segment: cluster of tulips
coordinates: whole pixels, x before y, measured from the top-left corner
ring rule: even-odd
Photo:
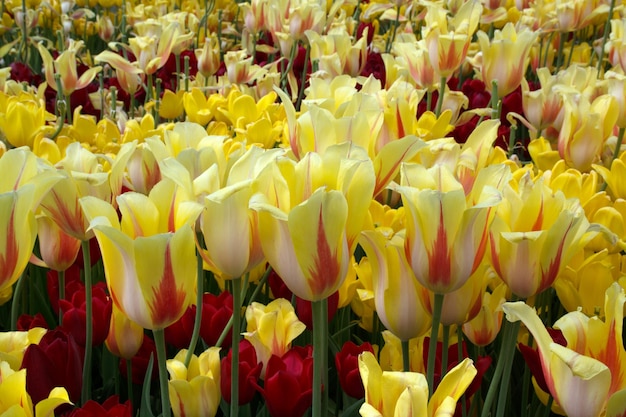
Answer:
[[[626,415],[626,352],[623,333],[626,279],[626,153],[622,144],[626,126],[626,11],[616,0],[362,0],[138,1],[112,0],[2,0],[0,27],[0,416],[330,416],[527,416],[616,417]]]

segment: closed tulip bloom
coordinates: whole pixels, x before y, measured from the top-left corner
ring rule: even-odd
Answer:
[[[278,158],[276,163],[268,165],[262,174],[264,194],[256,194],[251,205],[259,214],[259,233],[264,254],[272,267],[281,277],[292,292],[304,300],[317,301],[327,298],[341,287],[346,277],[353,252],[356,246],[356,239],[364,223],[375,185],[375,174],[370,160],[346,158],[346,154],[359,153],[358,149],[347,143],[329,148],[323,156],[310,152],[299,162]]]
[[[479,61],[479,65],[483,82],[489,87],[494,80],[497,84],[497,91],[500,99],[515,90],[520,84],[525,74],[529,61],[529,54],[537,34],[526,27],[518,33],[513,24],[509,22],[500,30],[496,30],[492,40],[484,31],[479,31],[477,35],[481,53]]]
[[[162,329],[177,321],[195,299],[196,285],[196,261],[194,233],[191,225],[200,212],[195,203],[175,205],[177,195],[167,192],[171,184],[162,181],[154,188],[149,197],[136,193],[126,193],[118,197],[117,201],[122,215],[120,222],[112,205],[92,197],[81,198],[81,205],[91,220],[91,224],[101,249],[107,283],[114,304],[132,320],[144,328],[154,330]]]
[[[402,174],[402,185],[399,189],[407,214],[407,228],[405,246],[407,257],[418,280],[424,286],[433,292],[442,294],[453,291],[461,287],[480,264],[486,247],[488,227],[492,221],[494,212],[493,207],[500,202],[501,197],[498,191],[486,186],[477,204],[473,205],[467,202],[463,186],[446,167],[440,165],[427,169],[420,165],[405,165]]]
[[[239,182],[211,194],[205,198],[204,208],[200,221],[206,247],[207,260],[221,273],[223,278],[230,279],[241,277],[259,264],[264,258],[258,233],[257,213],[249,208],[249,201],[255,191],[251,180]]]
[[[39,245],[42,261],[45,266],[56,271],[65,271],[75,262],[81,245],[81,241],[67,234],[48,216],[44,215],[37,216]]]
[[[486,346],[494,341],[500,330],[502,322],[503,314],[501,306],[506,300],[505,298],[507,289],[506,285],[500,284],[492,293],[486,292],[483,293],[482,305],[477,315],[471,320],[463,324],[463,332],[472,343],[478,346]]]
[[[219,408],[220,395],[220,365],[219,348],[212,347],[198,356],[192,355],[188,368],[184,364],[187,350],[181,350],[174,358],[167,361],[167,366],[170,376],[169,385],[169,395],[174,417],[210,417],[215,416]]]
[[[41,132],[46,124],[46,110],[43,104],[33,100],[17,99],[9,99],[2,118],[0,118],[0,132],[2,132],[8,143],[15,147],[19,147],[26,146],[33,149],[37,134]]]
[[[554,192],[540,180],[536,184],[531,180],[528,174],[520,180],[518,187],[519,191],[515,192],[512,188],[505,190],[502,210],[498,211],[490,232],[490,257],[494,269],[499,276],[517,296],[524,298],[532,296],[551,286],[559,274],[575,253],[583,247],[596,235],[596,227],[591,226],[577,200],[566,200],[563,194],[559,191]]]
[[[122,311],[113,304],[111,317],[109,327],[109,331],[105,343],[109,351],[116,356],[129,360],[138,352],[143,342],[144,336],[144,331],[142,327],[128,318]]]
[[[421,286],[416,279],[406,258],[402,240],[395,243],[385,238],[379,231],[364,231],[359,241],[371,263],[376,311],[382,323],[395,335],[403,341],[407,341],[425,333],[431,326],[429,315],[423,306],[420,298]]]

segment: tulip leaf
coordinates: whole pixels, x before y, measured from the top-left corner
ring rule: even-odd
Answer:
[[[139,417],[155,417],[151,407],[150,400],[150,389],[152,374],[154,358],[154,354],[151,354],[150,358],[144,379],[142,391],[142,397]]]
[[[364,399],[362,399],[357,401],[348,407],[343,411],[341,415],[342,417],[346,417],[359,416],[359,410],[363,403],[364,403]]]

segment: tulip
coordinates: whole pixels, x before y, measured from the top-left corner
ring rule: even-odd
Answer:
[[[81,241],[65,233],[49,216],[43,215],[39,215],[37,218],[39,246],[41,256],[42,266],[58,271],[65,271],[75,262],[81,245]],[[38,264],[39,259],[30,259]]]
[[[497,82],[497,92],[500,99],[512,92],[518,87],[524,77],[529,60],[530,49],[536,38],[536,33],[526,28],[517,33],[513,24],[508,22],[502,30],[496,30],[491,41],[485,32],[479,31],[477,35],[481,53],[479,66],[481,71],[482,80],[487,86],[491,86],[493,82]]]
[[[436,293],[442,294],[456,290],[462,286],[479,265],[485,251],[488,228],[493,218],[493,208],[501,199],[499,192],[486,188],[478,203],[473,205],[468,203],[462,186],[444,166],[436,166],[427,170],[421,166],[404,164],[402,185],[398,190],[402,196],[403,204],[407,210],[407,229],[405,247],[408,259],[417,279],[423,286]]]
[[[6,363],[15,371],[20,370],[25,350],[30,344],[38,344],[47,331],[45,328],[38,327],[25,331],[4,332],[0,333],[0,362]]]
[[[56,91],[57,89],[57,84],[55,80],[55,74],[60,75],[60,81],[62,90],[61,93],[68,98],[73,92],[84,88],[92,82],[95,77],[102,69],[99,65],[90,68],[82,74],[79,79],[77,74],[76,61],[76,56],[80,51],[84,45],[83,41],[76,41],[70,40],[70,44],[54,61],[47,48],[41,43],[37,45],[40,54],[42,59],[46,81],[49,87]]]
[[[295,347],[286,352],[282,357],[272,355],[267,364],[263,388],[257,385],[257,389],[263,396],[270,414],[274,417],[301,417],[311,407],[312,395],[312,389],[311,385],[313,369],[313,359],[311,355],[311,346],[306,347]]]
[[[143,385],[148,370],[151,374],[151,381],[157,380],[159,371],[158,364],[154,361],[154,357],[157,356],[157,352],[154,340],[146,334],[139,349],[135,355],[129,360],[120,361],[118,368],[121,376],[127,380],[131,380],[134,385]],[[147,369],[152,359],[153,364],[151,369]],[[128,372],[130,368],[130,376]]]
[[[291,347],[291,342],[307,328],[296,316],[293,308],[289,302],[284,299],[276,299],[265,306],[259,303],[253,302],[246,310],[247,331],[243,333],[245,337],[255,348],[257,357],[264,365],[264,372],[271,355],[282,357]]]
[[[576,200],[566,200],[561,191],[553,192],[540,180],[534,184],[527,174],[519,182],[519,193],[511,190],[505,190],[505,197],[502,209],[497,215],[490,232],[490,255],[493,268],[499,276],[518,297],[526,298],[536,294],[551,286],[559,274],[575,253],[595,236],[597,228],[590,226],[584,212]]]
[[[532,334],[538,345],[543,373],[548,389],[555,400],[562,408],[568,416],[577,417],[599,416],[605,406],[611,382],[611,372],[607,366],[600,361],[553,342],[542,322],[533,310],[523,302],[505,303],[502,307],[509,321],[522,320]]]
[[[61,328],[47,332],[38,343],[29,345],[25,352],[22,364],[22,369],[26,369],[26,385],[28,392],[35,403],[45,399],[54,387],[65,387],[71,401],[78,401],[81,395],[82,381],[83,351],[71,335]]]
[[[374,231],[363,231],[360,242],[372,266],[372,276],[376,310],[382,324],[404,342],[423,334],[430,328],[430,319],[424,307],[420,298],[421,287],[416,279],[406,258],[402,241],[396,243],[386,240],[381,233]]]
[[[107,399],[101,404],[95,401],[91,400],[86,403],[80,408],[74,409],[67,417],[91,417],[95,416],[102,417],[131,417],[133,412],[132,406],[129,399],[121,405],[118,395],[113,395]]]
[[[263,367],[263,363],[257,361],[257,355],[254,347],[248,340],[244,339],[239,342],[239,362],[237,366],[239,367],[238,380],[239,395],[238,397],[239,405],[243,405],[251,402],[256,392],[256,386]],[[221,360],[221,390],[223,399],[226,403],[230,404],[232,400],[231,391],[232,348],[226,357]]]
[[[358,399],[363,398],[365,394],[363,383],[360,377],[358,365],[358,356],[366,350],[374,354],[374,350],[370,343],[366,342],[359,346],[350,341],[343,344],[341,351],[335,355],[335,363],[341,387],[344,392],[351,397]]]
[[[71,404],[67,391],[63,388],[54,388],[44,397],[40,401],[36,401],[35,408],[27,389],[27,371],[24,369],[17,371],[12,370],[6,362],[0,362],[0,398],[2,398],[2,402],[0,402],[0,414],[7,415],[25,416],[30,417],[34,415],[41,416],[47,416],[54,415],[54,410],[59,406],[65,404]]]
[[[211,347],[199,356],[193,355],[187,367],[184,362],[186,354],[185,350],[180,351],[174,358],[167,361],[168,370],[170,374],[169,387],[169,395],[175,417],[185,416],[210,417],[215,416],[219,408],[220,392],[220,367],[219,348]]]
[[[177,321],[195,299],[196,274],[193,230],[189,224],[197,216],[198,208],[182,203],[177,210],[169,212],[172,201],[167,199],[166,190],[169,184],[162,182],[150,192],[150,197],[136,193],[126,193],[118,197],[117,201],[122,214],[121,223],[111,205],[93,197],[81,198],[81,205],[87,213],[101,249],[107,283],[114,304],[132,320],[144,328],[160,330]]]
[[[109,330],[105,342],[107,349],[113,354],[124,359],[129,360],[135,356],[141,347],[144,339],[144,332],[142,327],[132,321],[121,311],[113,304]]]
[[[93,331],[92,345],[96,346],[102,344],[107,337],[109,330],[112,311],[112,306],[111,301],[105,291],[105,287],[103,283],[99,283],[94,286],[92,296],[93,313],[90,324],[86,323],[86,314],[85,291],[75,292],[69,300],[59,300],[59,307],[63,314],[62,327],[69,332],[80,346],[84,347],[86,343],[86,337],[85,330],[87,325],[90,325]]]
[[[505,297],[507,288],[505,284],[500,284],[492,293],[486,292],[483,293],[482,305],[477,315],[471,320],[463,324],[463,332],[474,345],[481,346],[485,346],[493,342],[500,331],[502,323],[503,313],[500,306],[506,301]]]
[[[46,111],[44,105],[35,100],[14,99],[9,101],[3,116],[0,120],[0,129],[9,144],[15,147],[27,146],[33,150],[37,134],[42,131],[46,123]]]
[[[430,400],[428,396],[429,388],[423,374],[411,372],[398,372],[382,371],[373,354],[369,352],[363,352],[359,358],[359,367],[365,390],[365,403],[361,406],[360,413],[364,416],[376,416],[389,417],[405,415],[426,416],[430,417],[453,414],[458,400],[474,378],[476,371],[470,359],[466,359],[450,371],[442,381]]]

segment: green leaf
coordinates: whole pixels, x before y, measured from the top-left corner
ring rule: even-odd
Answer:
[[[155,417],[151,407],[150,400],[150,389],[152,374],[154,358],[154,354],[151,354],[150,359],[145,376],[143,384],[142,393],[142,397],[139,417]]]

